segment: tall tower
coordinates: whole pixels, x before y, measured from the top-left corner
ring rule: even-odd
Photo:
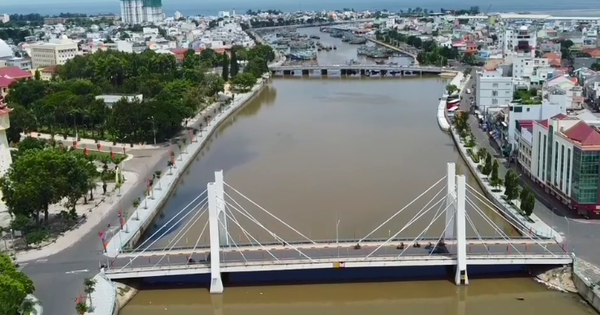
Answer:
[[[0,94],[0,177],[4,176],[10,168],[12,163],[12,159],[9,145],[6,134],[6,130],[10,128],[10,124],[9,115],[12,111],[7,105],[4,100]],[[10,215],[6,206],[1,200],[2,195],[0,190],[0,226],[7,226],[10,222]]]

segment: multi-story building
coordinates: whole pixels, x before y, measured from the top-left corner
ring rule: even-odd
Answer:
[[[4,23],[8,23],[10,20],[10,16],[7,14],[0,14],[0,22]]]
[[[532,127],[531,163],[529,168],[531,178],[545,189],[546,193],[554,196],[570,208],[578,213],[587,217],[596,217],[600,215],[600,189],[599,185],[600,163],[600,132],[598,128],[600,123],[594,116],[584,117],[569,116],[561,114],[545,120],[534,121]]]
[[[21,69],[17,67],[4,67],[0,69],[0,97],[5,97],[8,93],[10,86],[14,83],[19,80],[27,80],[32,78],[32,74],[29,72]]]
[[[121,16],[123,23],[128,24],[156,23],[164,20],[164,15],[162,9],[162,0],[121,0]]]
[[[514,88],[512,78],[504,75],[502,70],[498,69],[491,71],[484,71],[476,73],[476,103],[480,110],[480,111],[484,112],[488,107],[493,106],[505,105],[509,104],[512,100]]]
[[[520,136],[519,129],[521,129],[518,124],[519,121],[523,121],[544,120],[560,114],[566,114],[567,106],[562,102],[557,101],[554,99],[544,99],[538,104],[527,104],[511,103],[509,107],[508,117],[508,141],[511,146],[512,144],[512,150],[516,150],[519,148]]]
[[[537,36],[535,32],[531,31],[525,26],[521,26],[518,30],[507,29],[502,36],[503,44],[503,52],[504,56],[505,56],[517,53],[518,54],[525,54],[534,57],[535,55],[535,49],[537,42]]]
[[[42,68],[57,65],[63,65],[69,60],[75,57],[78,53],[78,45],[75,41],[68,39],[65,35],[58,39],[53,39],[48,42],[37,44],[32,44],[30,47],[32,60],[34,68]]]

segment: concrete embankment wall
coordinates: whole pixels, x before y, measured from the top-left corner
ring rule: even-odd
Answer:
[[[438,106],[437,115],[438,123],[440,127],[443,131],[450,131],[451,126],[446,114],[446,100],[448,96],[444,88],[444,92],[441,98]],[[464,76],[464,74],[460,72],[457,72],[455,77],[451,80],[450,84],[459,87],[461,91],[464,86],[460,86]],[[463,85],[468,81],[468,76],[466,81],[465,79]]]
[[[107,248],[107,255],[111,257],[116,256],[122,247],[136,243],[141,237],[146,229],[152,224],[153,220],[160,210],[176,186],[180,178],[194,159],[195,155],[201,150],[212,135],[224,121],[250,101],[258,94],[267,83],[263,81],[258,84],[248,93],[236,97],[236,101],[221,113],[217,114],[203,133],[203,136],[195,142],[190,143],[176,159],[173,169],[164,171],[153,187],[153,196],[141,201],[140,206],[135,210],[127,221],[124,230],[117,232],[115,236],[110,239]]]
[[[580,267],[580,260],[576,257],[574,257],[573,271],[572,278],[573,276],[573,281],[578,292],[596,311],[600,313],[600,290],[599,285],[585,275],[583,268]]]

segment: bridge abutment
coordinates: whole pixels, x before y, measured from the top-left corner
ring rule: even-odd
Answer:
[[[209,221],[210,245],[210,272],[211,276],[210,289],[210,293],[219,294],[223,292],[224,290],[221,274],[220,265],[220,252],[219,221],[219,216],[217,202],[218,204],[217,195],[217,188],[215,183],[209,183],[207,186],[208,201]]]
[[[466,211],[465,207],[466,191],[466,179],[464,175],[456,176],[456,211],[454,217],[456,240],[457,261],[455,279],[455,285],[468,285],[467,264],[467,251],[466,228]]]

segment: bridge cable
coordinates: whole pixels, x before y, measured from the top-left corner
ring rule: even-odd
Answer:
[[[448,204],[441,213],[435,215],[430,222],[426,228],[419,234],[408,244],[407,245],[397,257],[401,257],[404,252],[405,252],[421,238],[434,222],[439,219],[442,215],[445,215],[446,211],[449,207],[453,206],[453,204]],[[451,217],[452,218],[453,218],[455,213],[453,213]],[[441,199],[444,200],[446,199]]]
[[[433,217],[434,218],[438,216],[438,215],[442,209],[443,205],[443,201],[442,203],[440,203],[438,208],[434,214]],[[430,223],[425,229],[425,233],[427,233],[431,225]],[[447,211],[448,207],[446,207],[443,211],[444,214]],[[432,219],[432,223],[431,221],[432,224],[435,219]],[[445,198],[450,198],[448,197],[447,197]],[[446,188],[445,186],[444,188]]]
[[[483,239],[480,234],[474,223],[467,212],[465,210],[465,217],[467,221],[483,245],[485,247],[487,252],[491,255],[491,253],[488,246]]]
[[[202,212],[198,212],[195,217],[195,218],[192,222],[191,218],[184,226],[161,252],[166,252],[157,262],[152,268],[153,269],[160,264],[161,261],[167,256],[168,256],[171,251],[177,244],[189,231],[199,220],[205,212],[204,211]],[[168,248],[168,251],[167,248],[170,244],[172,246]]]
[[[207,227],[209,223],[209,218],[205,223],[205,224],[199,236],[198,237],[189,257],[191,259],[194,254],[197,247]]]
[[[443,237],[444,237],[445,233],[450,225],[450,224],[454,223],[453,220],[456,214],[456,212],[457,211],[453,212],[450,218],[446,223],[444,228],[442,232],[436,242],[433,248],[433,249],[430,250],[429,256],[433,256],[432,255]],[[446,212],[447,210],[447,209],[450,205],[447,208],[446,206]],[[444,214],[445,212],[445,211],[443,212]],[[435,218],[434,221],[436,220]]]
[[[247,235],[255,241],[260,247],[260,248],[264,250],[270,255],[277,261],[279,261],[279,259],[273,254],[272,254],[270,250],[266,248],[251,234],[245,230],[237,220],[233,220],[231,216],[226,212],[224,212],[226,216],[232,220],[242,231],[246,231],[246,235]],[[226,202],[226,208],[229,208],[228,204]],[[231,212],[232,214],[234,213],[232,212]]]
[[[274,237],[276,241],[285,241],[280,237],[278,237],[275,233],[271,231],[267,228],[250,213],[245,209],[234,199],[229,195],[225,192],[225,196],[228,197],[235,202],[238,207],[235,206],[229,203],[225,204],[230,206],[250,220],[250,222],[254,223],[266,231],[272,236]],[[312,240],[309,242],[314,243]],[[233,215],[233,211],[231,214]]]
[[[157,238],[150,244],[134,257],[124,266],[118,271],[121,271],[128,266],[136,259],[152,246],[161,239],[164,235],[168,233],[172,230],[184,219],[190,214],[195,211],[188,211],[188,213],[187,213],[172,225],[162,234]],[[206,204],[205,200],[206,201],[209,197],[206,197],[203,205],[202,206],[203,208]]]
[[[487,198],[480,193],[475,189],[469,186],[466,192],[470,192],[476,199],[489,208],[497,214],[503,216],[501,217],[511,216],[506,209],[503,209],[492,202],[487,200]],[[529,235],[526,231],[531,229],[523,223],[517,220],[513,220],[515,224],[510,224],[522,234],[529,237],[529,238],[533,239],[533,237]],[[543,240],[540,236],[536,234],[536,236],[539,240]]]
[[[240,249],[235,241],[232,237],[227,228],[219,218],[217,220],[218,222],[225,231],[226,233],[226,237],[229,237],[230,241],[231,240],[235,247],[241,255],[244,261],[247,263],[248,261],[245,256],[242,250],[240,250]],[[221,251],[223,255],[222,256],[223,260],[225,260],[226,253],[225,251]],[[227,214],[224,211],[225,215]]]
[[[420,218],[425,214],[431,210],[440,203],[445,200],[445,198],[441,198],[441,199],[432,205],[428,208],[427,209],[423,208],[417,212],[409,222],[405,224],[403,228],[401,229],[396,233],[390,237],[380,245],[373,251],[364,258],[368,258],[382,247],[386,245],[391,241],[392,241],[401,233],[412,224]],[[440,191],[444,191],[445,187],[440,190]]]
[[[302,237],[316,245],[314,241],[307,237],[302,233],[297,230],[279,218],[268,211],[263,207],[258,204],[240,192],[225,182],[223,182],[225,185],[244,198],[264,212],[284,225],[301,236]]]
[[[427,193],[448,176],[444,176],[439,180],[418,196],[395,213],[382,223],[369,233],[358,241],[358,245],[359,244],[381,228],[382,227],[389,222],[398,215]],[[430,200],[430,201],[436,198],[437,194]],[[440,192],[438,194],[442,192],[440,190]]]
[[[292,248],[297,251],[300,255],[305,257],[311,261],[312,262],[314,262],[313,259],[300,250],[295,246],[291,244],[287,241],[271,231],[265,227],[261,224],[257,225],[262,228],[267,232],[269,233],[277,239],[281,241],[286,245],[290,246]],[[233,209],[237,211],[245,217],[249,219],[250,219],[247,215],[238,209],[234,206],[230,204],[229,204]]]
[[[233,198],[226,192],[224,192],[224,197],[228,197],[231,200],[243,211],[251,218],[250,221],[255,223],[256,224],[260,224],[260,222],[250,213],[246,210]],[[230,213],[233,218],[237,220],[234,213],[230,210]],[[225,204],[227,208],[228,203],[225,203]],[[248,237],[248,235],[245,236]]]
[[[160,232],[165,228],[182,213],[187,209],[194,203],[203,195],[206,193],[206,190],[199,195],[195,198],[170,219],[164,224],[148,238],[133,250],[132,252],[134,252],[141,248],[143,246],[149,241],[154,238],[154,236]],[[201,204],[207,200],[209,196],[206,196],[203,200],[198,203]],[[193,211],[194,210],[190,210],[188,213]],[[161,237],[163,236],[162,234]]]
[[[225,203],[225,207],[228,212],[229,210],[229,215],[231,216],[231,220],[238,225],[240,224],[235,215],[231,210],[231,209],[227,203]],[[245,229],[241,229],[242,232],[252,247],[253,246],[254,246],[253,240],[251,239],[249,234],[247,233]],[[241,235],[240,238],[241,240]]]
[[[524,224],[516,220],[512,220],[513,222],[521,224],[519,225],[515,224],[511,224],[517,231],[534,242],[538,246],[557,258],[555,253],[548,249],[547,246],[542,243],[543,239],[536,234],[537,239],[532,236],[528,231],[523,229]],[[512,216],[506,212],[506,210],[500,210],[498,206],[491,207],[490,204],[480,198],[476,195],[471,192],[468,188],[466,191],[470,192],[474,197],[488,207],[497,214],[503,217],[508,216]],[[473,188],[470,189],[476,192]],[[497,208],[500,212],[496,210]],[[553,240],[556,242],[556,239]],[[505,219],[507,222],[509,221]]]
[[[519,251],[514,245],[511,241],[509,237],[504,233],[500,227],[496,224],[480,209],[472,202],[470,198],[465,196],[466,200],[466,203],[473,207],[478,214],[504,239],[507,243],[509,245],[518,253],[522,256],[524,256],[524,254]]]

